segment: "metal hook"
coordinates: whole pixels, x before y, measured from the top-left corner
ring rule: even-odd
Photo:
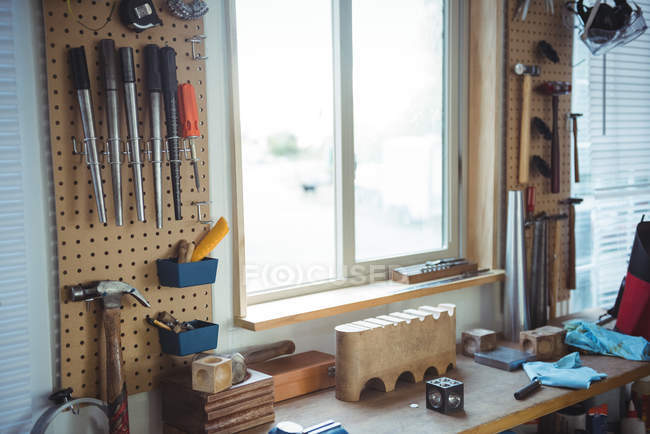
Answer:
[[[197,219],[199,223],[204,224],[211,224],[215,222],[215,220],[202,220],[201,218],[202,212],[201,207],[205,205],[209,205],[213,201],[201,201],[199,202],[193,202],[190,204],[197,206]]]
[[[196,46],[198,44],[203,43],[201,42],[207,38],[205,35],[195,35],[195,36],[185,39],[185,42],[187,42],[191,43],[192,53],[192,59],[195,60],[205,60],[209,57],[203,56],[197,51]]]

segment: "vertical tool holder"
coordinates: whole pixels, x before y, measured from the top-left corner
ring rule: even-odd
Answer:
[[[513,189],[518,187],[519,161],[519,150],[522,92],[522,77],[513,73],[513,67],[518,63],[529,65],[539,65],[541,69],[540,75],[532,78],[531,118],[537,116],[541,118],[550,126],[552,122],[552,97],[543,95],[535,90],[538,85],[546,81],[572,81],[572,67],[573,29],[565,25],[563,19],[563,4],[556,4],[555,15],[545,12],[543,1],[532,1],[525,21],[513,19],[518,2],[514,0],[507,0],[506,30],[507,55],[505,67],[506,82],[505,97],[506,104],[505,127],[506,165],[506,189]],[[528,185],[534,186],[536,190],[536,213],[544,211],[548,214],[566,213],[568,208],[559,204],[559,200],[567,198],[570,194],[571,177],[571,138],[565,115],[571,110],[571,95],[560,96],[559,105],[560,180],[560,193],[551,194],[551,179],[544,178],[532,168]],[[551,148],[550,143],[531,130],[531,155],[539,155],[550,164],[551,158]],[[555,64],[538,55],[537,44],[541,39],[549,42],[557,52],[561,61]],[[565,265],[568,257],[568,225],[563,221],[561,238],[563,242],[560,255],[560,263]],[[558,300],[568,300],[569,290],[561,288]],[[560,282],[566,282],[566,267],[562,266]],[[532,245],[532,231],[527,230],[527,246]],[[552,259],[552,249],[549,249],[549,264]]]
[[[98,396],[100,391],[99,371],[101,306],[94,304],[68,302],[64,286],[100,280],[124,280],[138,289],[152,305],[149,310],[124,297],[121,315],[122,348],[127,389],[131,395],[157,387],[158,379],[175,368],[175,362],[161,352],[157,330],[145,322],[145,318],[165,309],[181,320],[211,320],[211,286],[206,285],[183,289],[163,287],[158,284],[155,260],[175,256],[174,246],[179,239],[198,240],[209,227],[200,223],[196,207],[191,203],[208,201],[206,78],[204,63],[193,60],[191,46],[184,41],[203,31],[203,20],[183,21],[170,15],[161,7],[166,2],[156,2],[163,25],[138,34],[121,25],[116,9],[110,22],[96,32],[81,25],[98,28],[110,14],[114,2],[92,1],[71,2],[72,14],[64,1],[43,1],[52,166],[57,236],[60,319],[60,369],[62,387],[73,387],[76,396]],[[146,83],[144,49],[147,44],[172,47],[176,52],[178,82],[191,82],[197,93],[202,136],[196,140],[199,160],[200,190],[196,189],[192,167],[185,159],[181,164],[183,220],[175,221],[169,165],[166,158],[162,166],[163,228],[156,228],[152,163],[146,158],[141,158],[146,222],[138,221],[132,167],[121,164],[124,227],[116,226],[110,162],[104,158],[100,171],[104,184],[107,225],[99,222],[89,171],[81,157],[72,153],[71,137],[83,138],[81,120],[68,61],[68,48],[85,46],[99,151],[113,138],[107,130],[105,86],[99,68],[101,61],[100,43],[101,39],[114,39],[116,49],[132,46],[137,90],[138,128],[143,144],[150,140],[149,103]],[[119,83],[120,132],[122,143],[126,140],[127,129],[121,77]]]

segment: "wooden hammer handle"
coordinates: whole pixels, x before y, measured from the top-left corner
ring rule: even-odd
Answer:
[[[529,180],[530,156],[530,114],[532,87],[532,78],[530,74],[524,74],[523,78],[522,93],[521,121],[520,136],[520,151],[519,174],[519,183],[523,185],[527,184]]]
[[[103,318],[103,324],[106,341],[106,373],[108,412],[110,431],[111,434],[128,432],[129,428],[126,386],[123,378],[121,369],[122,365],[120,330],[120,314],[121,310],[117,308],[104,309]]]
[[[289,340],[279,341],[279,342],[251,347],[239,352],[244,358],[247,365],[263,362],[274,358],[283,355],[291,354],[295,352],[295,345],[293,341]]]

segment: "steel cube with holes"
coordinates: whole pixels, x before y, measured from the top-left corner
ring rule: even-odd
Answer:
[[[440,377],[426,382],[426,404],[427,408],[446,414],[456,411],[462,410],[464,406],[464,383],[447,377]]]

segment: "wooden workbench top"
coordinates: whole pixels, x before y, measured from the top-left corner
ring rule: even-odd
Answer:
[[[330,419],[338,420],[350,433],[453,433],[457,432],[492,433],[508,429],[582,401],[650,374],[650,363],[628,361],[618,358],[602,356],[581,356],[583,364],[608,375],[607,379],[593,383],[589,390],[574,390],[543,386],[541,390],[523,401],[514,400],[513,392],[530,382],[523,370],[508,372],[477,364],[470,358],[458,355],[457,368],[449,371],[447,376],[463,381],[465,385],[465,411],[451,415],[444,415],[425,408],[425,383],[399,383],[395,391],[387,393],[371,390],[364,391],[360,402],[350,403],[336,400],[333,388],[276,404],[276,421],[291,420],[305,427]],[[267,424],[246,432],[253,433],[266,433],[274,424]],[[419,408],[409,408],[410,403],[417,403]]]

